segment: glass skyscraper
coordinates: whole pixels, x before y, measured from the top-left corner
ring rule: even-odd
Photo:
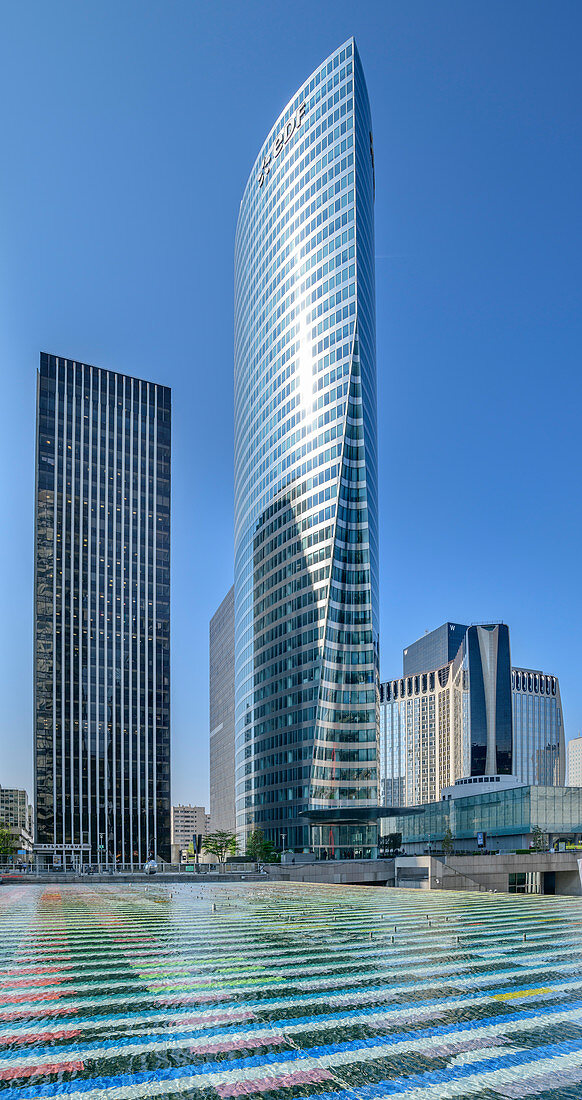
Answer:
[[[272,126],[257,157],[243,195],[236,233],[235,314],[235,708],[237,829],[242,839],[251,827],[260,827],[277,847],[304,849],[313,839],[305,812],[377,805],[378,619],[377,471],[374,238],[374,162],[371,117],[363,71],[353,38],[334,52],[300,87]]]
[[[43,353],[38,377],[35,536],[35,712],[34,753],[36,810],[35,829],[36,850],[59,865],[83,862],[140,863],[153,854],[170,859],[170,465],[171,397],[169,388]]]

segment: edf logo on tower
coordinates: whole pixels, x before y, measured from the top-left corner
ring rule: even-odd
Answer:
[[[258,177],[258,184],[261,188],[270,171],[273,164],[295,132],[301,125],[307,110],[306,102],[304,100],[298,107],[295,113],[287,122],[276,138],[270,151],[263,159],[262,165]]]

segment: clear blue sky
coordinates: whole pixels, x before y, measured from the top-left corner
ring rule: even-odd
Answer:
[[[232,416],[233,244],[240,197],[257,150],[280,109],[310,71],[349,34],[355,33],[366,74],[374,119],[380,456],[382,673],[386,678],[399,672],[403,646],[443,621],[504,620],[510,624],[513,660],[560,675],[568,736],[582,729],[580,565],[580,436],[582,80],[582,4],[546,0],[304,2],[70,2],[4,3],[0,13],[0,99],[3,109],[0,185],[1,542],[0,547],[0,784],[31,786],[33,521],[35,376],[40,349],[165,383],[173,388],[173,800],[207,802],[208,718],[208,620],[232,582]]]

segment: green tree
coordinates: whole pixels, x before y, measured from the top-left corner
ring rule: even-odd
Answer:
[[[237,839],[236,834],[226,831],[219,830],[213,833],[210,833],[203,837],[202,846],[203,850],[209,854],[216,856],[220,863],[224,863],[228,855],[232,855],[236,854],[237,848]]]
[[[246,857],[254,862],[273,863],[278,861],[279,857],[271,841],[265,838],[263,831],[259,828],[255,828],[248,834],[246,842]]]
[[[442,841],[442,850],[445,856],[448,856],[452,854],[454,850],[454,841],[450,826],[448,826]]]
[[[13,836],[9,829],[4,823],[0,823],[0,856],[8,857],[13,855],[17,849],[17,846]]]
[[[387,835],[385,839],[385,847],[388,854],[394,853],[400,849],[402,842],[402,834],[399,832],[395,832]]]
[[[539,826],[535,826],[532,832],[532,849],[535,851],[544,851],[547,847],[547,838]]]

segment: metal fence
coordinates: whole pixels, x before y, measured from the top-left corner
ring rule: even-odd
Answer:
[[[14,863],[0,863],[0,874],[28,877],[40,874],[45,875],[53,873],[61,875],[90,877],[94,874],[111,876],[148,873],[144,864],[99,863],[62,866],[50,863],[42,864],[40,862],[20,868]],[[155,874],[162,876],[169,874],[190,874],[194,873],[210,876],[223,873],[242,875],[256,872],[260,869],[258,864],[254,863],[171,863],[158,862]]]

